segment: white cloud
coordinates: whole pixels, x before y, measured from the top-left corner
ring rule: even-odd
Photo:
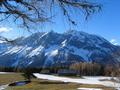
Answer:
[[[5,41],[0,40],[0,43],[4,43]]]
[[[8,32],[12,30],[12,28],[4,27],[0,27],[0,33]]]
[[[111,39],[110,42],[114,45],[118,45],[118,43],[116,39]]]

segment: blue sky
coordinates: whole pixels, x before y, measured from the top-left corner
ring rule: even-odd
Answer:
[[[57,19],[55,19],[55,20],[59,21],[53,24],[49,24],[47,26],[46,24],[44,28],[40,28],[39,32],[40,31],[45,31],[54,30],[54,31],[62,33],[71,28],[72,29],[78,30],[80,31],[84,31],[90,33],[99,35],[105,38],[110,41],[114,42],[116,44],[120,44],[120,10],[119,12],[120,8],[120,0],[99,0],[103,5],[102,11],[101,12],[96,14],[92,16],[86,21],[81,18],[78,21],[79,24],[76,27],[72,26],[69,25],[69,26],[66,24],[65,19],[63,19],[62,15],[59,14]],[[9,22],[10,23],[0,23],[0,34],[10,38],[24,36],[30,35],[28,34],[31,34],[26,31],[19,28],[13,23]],[[74,18],[76,19],[77,16],[73,15]]]

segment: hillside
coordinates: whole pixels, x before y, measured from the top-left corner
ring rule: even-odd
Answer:
[[[114,55],[115,52],[118,51],[119,47],[112,44],[108,41],[102,37],[100,36],[90,34],[80,31],[71,30],[62,34],[51,31],[49,32],[40,32],[33,34],[30,36],[26,38],[19,38],[15,40],[16,42],[17,43],[13,45],[9,45],[4,42],[2,43],[0,43],[0,66],[4,66],[27,67],[48,67],[56,65],[60,65],[60,64],[64,65],[68,65],[68,66],[73,63],[80,62],[95,62],[104,65],[109,64],[114,65],[118,63],[119,63],[118,57],[119,55]],[[113,56],[117,56],[117,57],[115,57]]]

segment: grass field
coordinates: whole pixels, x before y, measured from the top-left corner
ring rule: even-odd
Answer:
[[[33,78],[31,83],[23,86],[20,86],[8,87],[7,90],[77,90],[77,88],[82,88],[80,87],[87,88],[100,88],[104,90],[114,90],[116,89],[106,87],[101,85],[94,85],[80,84],[70,83],[66,83],[54,81],[42,80]],[[20,73],[17,73],[13,74],[1,74],[0,77],[0,85],[5,84],[7,84],[15,81],[24,80],[24,78]]]
[[[21,73],[10,73],[8,74],[0,74],[0,85],[8,84],[16,81],[23,80],[24,80],[24,78]]]

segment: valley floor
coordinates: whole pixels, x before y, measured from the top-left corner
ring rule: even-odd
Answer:
[[[31,83],[27,84],[28,85],[20,86],[8,87],[4,90],[116,90],[112,87],[106,86],[99,84],[95,84],[96,81],[90,79],[91,83],[90,85],[87,81],[87,83],[81,83],[71,82],[67,81],[69,79],[73,80],[73,78],[67,78],[67,80],[66,79],[66,77],[60,77],[51,75],[37,74],[33,74],[39,78],[40,79],[37,79],[33,78]],[[5,85],[13,82],[18,81],[24,80],[24,77],[20,74],[22,73],[4,73],[0,74],[0,85]],[[81,79],[83,78],[78,79],[78,78],[75,79],[74,77],[74,79],[79,81]],[[61,79],[65,80],[66,81],[62,81]],[[83,79],[86,78],[88,77],[84,77]],[[55,80],[55,79],[59,79],[59,80]],[[2,89],[0,88],[2,90],[4,89]]]

